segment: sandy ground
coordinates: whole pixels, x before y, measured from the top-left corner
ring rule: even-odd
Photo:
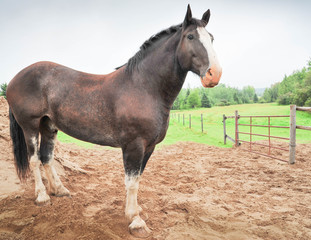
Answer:
[[[311,239],[311,188],[310,184],[311,174],[311,145],[298,145],[297,164],[291,165],[245,152],[243,148],[223,149],[195,143],[187,142],[157,149],[149,161],[141,181],[138,201],[143,210],[143,217],[153,232],[149,239],[273,239]],[[120,150],[97,147],[90,149],[83,149],[76,146],[58,143],[55,154],[57,169],[65,186],[72,192],[72,198],[51,197],[51,204],[39,207],[34,204],[34,179],[30,177],[26,183],[21,184],[16,175],[12,158],[8,121],[8,108],[5,100],[0,97],[0,239],[18,240],[41,239],[135,239],[128,233],[124,210],[125,199],[124,176]],[[275,152],[286,160],[288,153]],[[277,145],[288,146],[284,143]]]

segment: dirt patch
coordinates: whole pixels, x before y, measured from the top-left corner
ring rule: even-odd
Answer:
[[[310,184],[311,174],[311,145],[299,145],[297,152],[297,164],[291,165],[245,152],[242,148],[225,149],[187,142],[157,149],[149,161],[141,181],[138,201],[143,210],[143,217],[153,233],[150,239],[311,239],[311,188]],[[51,204],[41,207],[34,205],[34,180],[30,177],[26,184],[20,184],[15,172],[9,139],[8,108],[5,100],[0,98],[0,235],[0,239],[111,239],[132,239],[127,230],[128,224],[124,216],[125,195],[123,165],[121,151],[102,147],[96,147],[92,149],[83,149],[73,145],[58,143],[55,154],[58,171],[64,184],[72,192],[72,198],[51,197]],[[279,152],[280,158],[286,158],[286,153]],[[278,143],[284,147],[289,147],[284,143]]]

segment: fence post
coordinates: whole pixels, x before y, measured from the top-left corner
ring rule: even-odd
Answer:
[[[201,128],[203,134],[203,114],[201,114]]]
[[[189,127],[191,130],[191,114],[189,114]]]
[[[180,121],[180,114],[178,112],[178,124]]]
[[[185,118],[183,113],[183,127],[185,124]]]
[[[294,164],[295,162],[295,156],[296,138],[296,105],[291,105],[290,108],[290,140],[289,149],[290,147],[289,162],[290,164]]]
[[[223,115],[223,123],[224,137],[224,144],[226,144],[226,137],[227,139],[226,130],[226,117],[224,113]]]
[[[239,145],[239,140],[238,142],[239,137],[238,130],[238,118],[239,120],[238,110],[236,110],[235,113],[235,146],[238,147]]]

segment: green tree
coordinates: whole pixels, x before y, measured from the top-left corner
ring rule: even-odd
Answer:
[[[290,75],[284,77],[278,88],[278,92],[277,103],[287,105],[290,104],[295,104],[301,106],[307,105],[310,103],[309,98],[311,98],[311,58],[307,62],[307,67],[304,67],[300,70],[295,71]]]
[[[299,106],[308,106],[310,105],[311,95],[311,71],[309,71],[306,75],[302,84],[301,83],[301,88],[297,89],[295,94],[293,98],[293,103]]]
[[[191,91],[190,92],[190,88],[188,88],[186,92],[186,94],[183,100],[182,105],[183,108],[187,107],[188,99],[189,96]]]
[[[207,95],[207,105],[206,103],[207,107],[207,108],[211,108],[212,107],[212,103]]]
[[[276,83],[272,85],[270,91],[271,97],[271,101],[274,102],[277,100],[278,96],[279,87],[280,83]]]
[[[0,90],[0,96],[2,96],[6,98],[6,95],[7,83],[3,83],[2,85],[1,83]]]
[[[275,102],[277,99],[279,95],[279,89],[280,83],[276,83],[272,85],[271,86],[270,88],[266,88],[265,90],[262,98],[266,101],[264,102]]]
[[[179,110],[181,108],[182,98],[182,94],[179,94],[175,100],[172,107],[172,110]]]
[[[211,101],[212,101],[217,105],[225,103],[230,105],[230,104],[234,102],[233,97],[234,93],[236,90],[236,89],[229,87],[228,87],[224,84],[219,84],[218,86],[212,89],[208,89],[208,96],[209,96]]]
[[[242,89],[243,101],[244,103],[248,103],[253,100],[255,94],[255,90],[254,87],[250,86],[247,86]]]
[[[185,101],[187,101],[187,99],[189,96],[191,91],[189,87],[186,92]]]
[[[199,106],[200,106],[199,96],[198,92],[193,90],[190,94],[187,101],[187,104],[189,108],[195,108]]]
[[[248,95],[244,94],[242,94],[242,102],[245,103],[250,103],[250,99],[249,99]]]
[[[311,107],[311,97],[309,97],[306,101],[304,105],[307,107]]]
[[[255,94],[253,98],[253,102],[256,103],[258,102],[258,97],[256,93]]]
[[[211,105],[211,103],[205,92],[203,92],[201,99],[201,107],[205,108],[209,108],[213,107]]]
[[[307,73],[307,67],[306,69],[305,67],[300,70],[294,71],[291,75],[287,76],[285,74],[285,76],[279,86],[278,92],[278,96],[281,96],[288,93],[292,93],[295,94],[297,90],[299,90],[301,87],[304,79]]]
[[[277,103],[281,105],[288,105],[292,103],[293,101],[293,93],[289,92],[285,94],[279,96],[277,100]]]
[[[241,104],[242,102],[241,98],[240,97],[241,94],[240,94],[238,90],[235,92],[234,91],[233,98],[234,102],[237,104]]]

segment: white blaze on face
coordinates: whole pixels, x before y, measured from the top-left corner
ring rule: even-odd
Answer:
[[[205,48],[207,52],[209,63],[208,69],[209,68],[212,66],[215,66],[216,68],[221,69],[218,59],[215,52],[212,44],[212,40],[210,35],[204,27],[199,27],[198,26],[197,31],[199,35],[199,39]]]

